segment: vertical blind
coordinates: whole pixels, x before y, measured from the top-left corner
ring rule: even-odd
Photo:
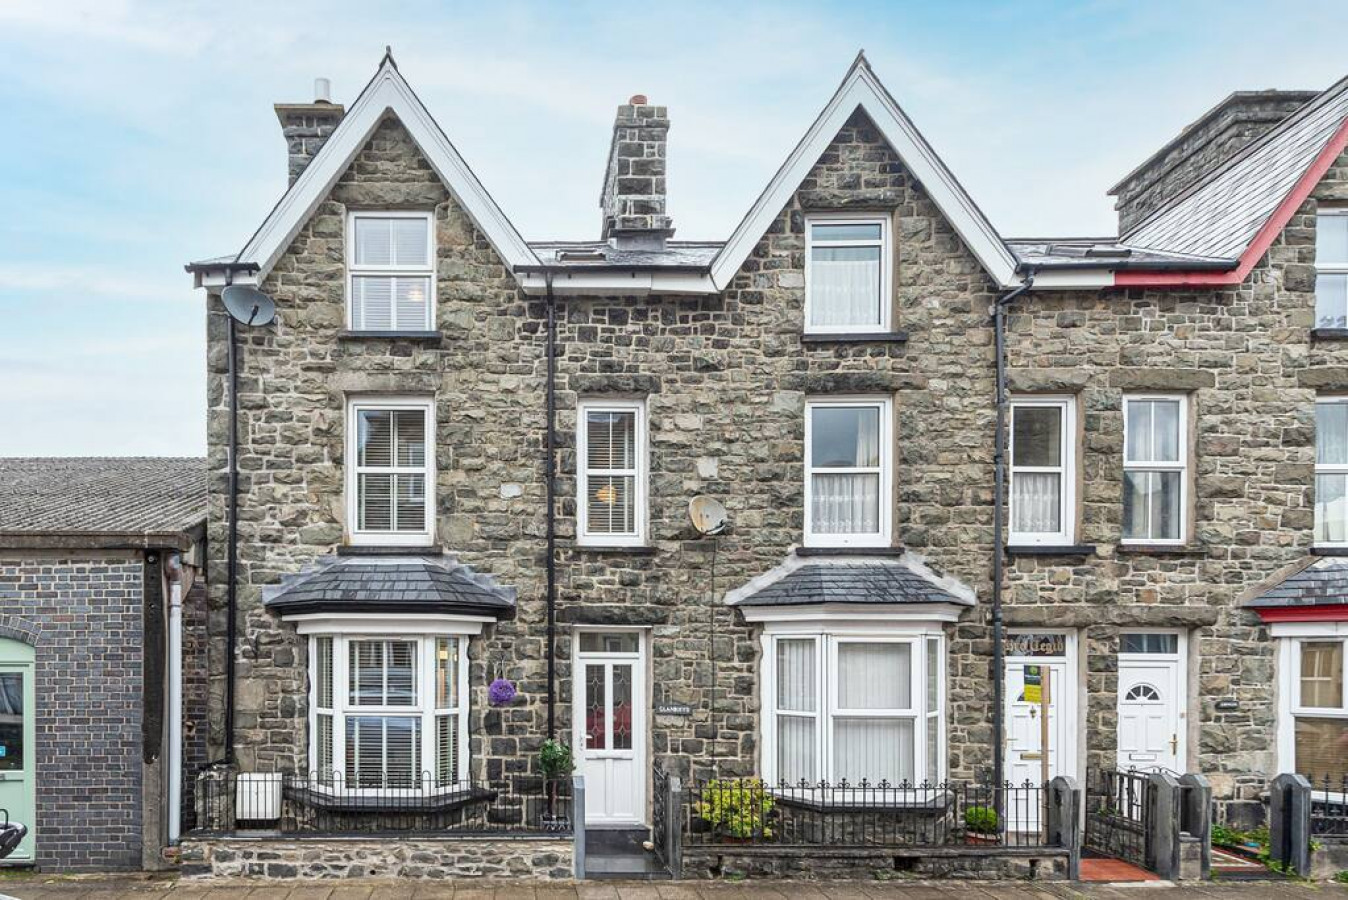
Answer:
[[[838,406],[812,405],[809,409],[811,424],[809,487],[811,503],[810,525],[812,534],[874,534],[880,531],[881,439],[881,410],[879,406]]]
[[[426,484],[426,409],[361,409],[358,413],[357,506],[359,531],[419,532],[427,529]]]
[[[635,409],[619,410],[587,409],[584,424],[586,442],[585,477],[586,531],[593,534],[630,535],[637,532],[638,414]]]
[[[426,216],[397,217],[373,215],[358,215],[352,218],[353,234],[350,260],[351,280],[352,327],[361,330],[425,330],[430,328],[431,262],[431,219]]]
[[[790,640],[777,640],[776,655],[777,697],[777,740],[778,778],[789,783],[812,782],[819,780],[816,759],[816,643],[812,639]]]

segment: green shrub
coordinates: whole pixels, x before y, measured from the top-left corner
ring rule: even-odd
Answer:
[[[693,805],[694,814],[709,823],[716,833],[738,839],[774,836],[770,821],[776,801],[765,789],[763,783],[756,779],[728,779],[708,781],[701,793],[701,799]]]
[[[1348,870],[1341,870],[1335,874],[1332,878],[1334,882],[1342,884],[1348,884]]]
[[[964,819],[967,830],[976,834],[996,834],[999,830],[999,819],[995,810],[985,806],[975,806],[965,809]]]
[[[545,778],[554,779],[566,776],[574,770],[574,763],[571,749],[567,744],[548,738],[541,747],[539,754],[539,763],[540,769]]]

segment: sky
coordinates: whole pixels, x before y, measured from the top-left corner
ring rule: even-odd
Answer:
[[[391,44],[400,69],[516,227],[528,240],[596,238],[599,230],[598,196],[615,107],[637,92],[670,107],[669,208],[680,239],[725,239],[831,95],[859,50],[1003,236],[1111,235],[1117,231],[1108,187],[1227,94],[1241,89],[1321,89],[1348,72],[1348,3],[1338,0],[1267,3],[1134,0],[973,2],[574,3],[448,2],[135,2],[131,0],[0,0],[0,403],[0,455],[197,455],[205,453],[204,298],[181,267],[188,261],[238,251],[285,188],[285,148],[271,104],[311,100],[314,77],[331,78],[335,102],[352,102]]]

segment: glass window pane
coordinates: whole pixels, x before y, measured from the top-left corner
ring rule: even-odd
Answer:
[[[404,532],[418,532],[426,530],[426,511],[425,476],[420,474],[394,476],[397,490],[397,499],[395,511],[396,523],[396,530]]]
[[[880,477],[878,473],[861,474],[814,474],[811,478],[811,533],[816,534],[874,534],[879,532],[880,502]]]
[[[415,705],[417,701],[417,643],[408,641],[390,641],[385,644],[386,676],[385,704],[391,706]]]
[[[811,444],[810,465],[815,468],[879,467],[880,462],[880,409],[876,407],[831,407],[818,405],[811,407]]]
[[[1121,635],[1120,644],[1120,653],[1174,654],[1178,652],[1178,635],[1174,634],[1154,633],[1126,633]]]
[[[396,464],[400,467],[420,467],[425,465],[426,451],[426,413],[420,409],[413,410],[399,410],[392,412],[396,451]]]
[[[457,780],[458,764],[458,715],[438,715],[435,720],[436,760],[437,782],[441,785],[452,783]]]
[[[316,774],[321,782],[330,782],[336,775],[333,762],[333,715],[325,713],[321,713],[315,716],[316,728],[315,740],[316,748]]]
[[[882,236],[882,227],[880,223],[811,223],[811,236],[813,241],[880,241]]]
[[[815,668],[816,655],[814,640],[778,640],[776,645],[777,691],[777,709],[782,710],[812,712],[816,710],[817,686]]]
[[[1340,474],[1319,474],[1315,480],[1315,541],[1319,543],[1348,543],[1348,475]]]
[[[834,719],[835,779],[855,783],[865,780],[873,784],[881,782],[896,784],[914,780],[914,721],[910,719],[884,718],[852,718],[840,717]]]
[[[1056,467],[1062,465],[1062,408],[1054,406],[1019,406],[1013,408],[1013,466]]]
[[[624,663],[612,665],[612,750],[632,750],[632,727],[633,707],[632,684],[632,665]]]
[[[358,266],[387,266],[392,264],[393,258],[391,219],[368,216],[354,218],[354,264]]]
[[[348,665],[349,685],[349,704],[359,706],[378,706],[383,704],[383,641],[351,641],[349,645],[349,661]]]
[[[363,473],[358,476],[358,486],[359,496],[358,509],[359,519],[358,528],[363,531],[384,531],[391,530],[393,526],[392,511],[393,507],[392,494],[394,476],[390,474],[369,474]]]
[[[358,464],[363,467],[368,466],[391,466],[393,458],[393,412],[389,410],[359,410],[358,415]]]
[[[334,673],[333,668],[333,639],[329,637],[321,637],[316,639],[316,658],[314,662],[315,694],[317,708],[333,709],[333,686]]]
[[[24,736],[25,705],[24,700],[24,672],[0,672],[0,771],[21,771],[24,766],[26,751]]]
[[[459,704],[458,680],[460,647],[458,638],[439,638],[436,642],[436,708],[456,708]]]
[[[395,327],[394,312],[395,278],[391,276],[360,276],[352,278],[352,325],[359,330],[390,330]]]
[[[1320,265],[1348,265],[1348,215],[1340,214],[1317,215],[1316,232],[1316,263]]]
[[[409,218],[398,217],[390,219],[391,233],[391,255],[393,265],[409,267],[425,267],[429,265],[430,229],[428,220],[418,217]]]
[[[1348,719],[1296,718],[1295,723],[1295,765],[1297,772],[1309,777],[1313,784],[1326,778],[1333,784],[1341,784],[1348,775]]]
[[[882,260],[880,246],[858,247],[816,247],[811,252],[809,272],[810,282],[810,324],[814,326],[873,326],[881,323]]]
[[[865,643],[848,641],[837,644],[838,707],[842,709],[909,709],[912,703],[911,679],[912,659],[911,645],[904,643]]]
[[[939,776],[940,767],[939,752],[939,738],[938,731],[940,719],[930,715],[925,721],[926,727],[926,767],[925,778],[929,784],[935,784]]]
[[[637,415],[635,411],[605,411],[591,410],[586,413],[586,433],[587,465],[590,469],[613,470],[630,470],[636,467],[636,439]]]
[[[629,475],[592,475],[587,477],[587,514],[586,531],[596,534],[634,534],[636,530],[635,511],[635,499],[636,477]]]
[[[418,783],[421,769],[420,760],[421,718],[405,716],[348,716],[346,720],[346,776],[348,785],[365,788],[412,787]]]
[[[1300,645],[1300,707],[1339,709],[1344,707],[1344,641],[1302,641]]]
[[[605,725],[606,689],[604,664],[591,664],[584,666],[585,690],[585,745],[587,749],[602,750],[607,748],[607,735]]]
[[[579,639],[579,645],[582,652],[607,653],[635,653],[639,651],[639,634],[635,632],[588,632],[580,632]]]
[[[1123,537],[1132,540],[1174,540],[1179,538],[1181,518],[1180,495],[1182,472],[1168,472],[1126,471],[1124,475]]]
[[[939,688],[940,674],[939,641],[934,639],[927,639],[926,644],[926,676],[927,684],[925,712],[930,713],[939,711]]]
[[[1325,465],[1348,465],[1348,403],[1338,402],[1320,402],[1315,405],[1316,425],[1316,441],[1317,463]]]
[[[430,328],[429,317],[429,309],[430,279],[420,278],[398,277],[394,284],[395,319],[394,328],[401,330],[425,330]]]
[[[1020,472],[1012,471],[1012,531],[1019,534],[1056,534],[1062,532],[1062,476],[1058,473]]]
[[[1126,403],[1128,436],[1126,450],[1127,462],[1179,462],[1179,414],[1180,404],[1178,400],[1131,400]]]
[[[810,717],[782,715],[777,717],[777,749],[778,777],[780,781],[793,784],[817,782],[818,778],[816,763],[816,735],[817,720]]]
[[[1325,328],[1348,328],[1348,274],[1318,273],[1316,281],[1316,327]]]

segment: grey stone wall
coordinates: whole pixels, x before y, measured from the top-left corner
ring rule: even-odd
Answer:
[[[0,620],[6,621],[5,637],[28,635],[35,648],[36,752],[36,863],[45,870],[62,871],[128,870],[141,868],[142,828],[141,792],[142,776],[142,613],[144,566],[140,554],[103,551],[87,556],[0,552]]]
[[[786,879],[794,881],[828,881],[849,880],[888,881],[909,878],[1013,879],[1038,881],[1063,880],[1067,877],[1067,853],[1044,850],[1039,856],[1022,851],[999,856],[990,847],[978,848],[987,852],[980,854],[965,854],[961,848],[915,850],[834,848],[828,853],[816,848],[764,848],[746,849],[728,845],[723,847],[698,847],[684,849],[684,877],[690,879]]]
[[[297,840],[191,839],[182,842],[182,871],[185,876],[326,879],[385,877],[420,879],[508,878],[512,880],[571,879],[574,873],[573,845],[570,840],[530,838],[485,838],[419,839],[334,838]]]

